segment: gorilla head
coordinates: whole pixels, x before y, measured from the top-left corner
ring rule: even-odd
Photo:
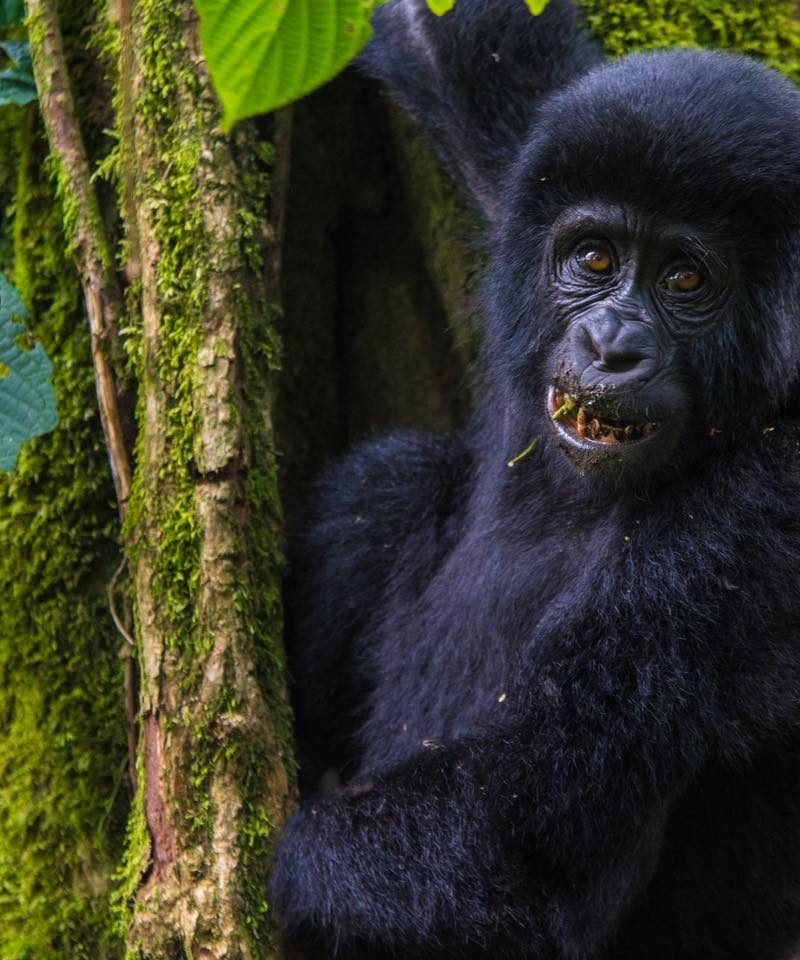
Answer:
[[[635,56],[591,71],[542,103],[530,138],[494,195],[496,249],[490,280],[488,364],[500,369],[488,379],[507,384],[522,438],[539,432],[551,436],[588,481],[650,482],[730,444],[780,410],[797,378],[800,357],[797,231],[800,192],[800,96],[789,80],[745,58],[722,54],[682,51]]]

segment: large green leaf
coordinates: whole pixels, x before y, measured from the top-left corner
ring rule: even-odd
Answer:
[[[54,390],[50,382],[51,364],[41,345],[32,341],[25,327],[19,321],[27,316],[27,312],[15,288],[0,273],[0,470],[10,471],[14,469],[21,444],[31,438],[54,429],[58,421]]]
[[[33,78],[26,75],[14,68],[0,71],[0,106],[11,104],[22,106],[33,101],[37,98],[37,90]]]
[[[439,16],[441,16],[448,12],[454,7],[456,0],[427,0],[428,5],[432,12]]]
[[[11,103],[22,106],[37,98],[37,91],[34,78],[28,41],[5,41],[0,43],[0,48],[12,62],[14,66],[0,71],[0,106]]]
[[[550,0],[525,0],[533,15],[540,15],[544,10]]]
[[[0,28],[12,27],[22,24],[24,17],[24,4],[23,0],[0,0]]]
[[[203,47],[216,88],[224,108],[224,127],[229,130],[239,119],[275,109],[303,95],[334,76],[359,52],[371,34],[370,19],[372,11],[382,0],[197,0]]]

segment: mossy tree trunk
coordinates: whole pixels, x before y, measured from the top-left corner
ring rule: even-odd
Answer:
[[[190,1],[140,0],[129,9],[121,2],[122,56],[120,103],[129,122],[122,148],[123,182],[134,190],[122,206],[136,215],[128,224],[129,254],[139,279],[134,312],[142,320],[136,365],[139,390],[136,474],[125,530],[132,561],[140,676],[141,735],[137,798],[128,865],[131,882],[138,880],[128,941],[137,956],[231,958],[269,955],[271,939],[266,897],[270,846],[290,804],[290,728],[281,663],[279,576],[280,514],[271,427],[273,375],[278,365],[278,343],[269,321],[277,293],[265,286],[269,172],[274,150],[245,125],[232,139],[219,133],[220,114],[198,47],[196,18]]]
[[[274,146],[245,124],[230,138],[219,130],[220,113],[198,45],[196,15],[191,0],[120,0],[108,14],[99,5],[88,25],[112,82],[116,144],[98,168],[118,189],[98,198],[80,124],[89,104],[71,95],[74,65],[65,48],[55,0],[27,0],[31,47],[52,163],[90,324],[99,407],[116,489],[123,550],[129,566],[134,628],[116,617],[126,638],[134,631],[138,662],[138,745],[127,849],[119,874],[118,916],[130,953],[138,958],[242,958],[271,956],[274,944],[266,890],[271,844],[292,803],[291,734],[283,671],[279,585],[281,520],[272,436],[272,401],[280,346],[271,324],[278,293],[269,286],[270,173],[275,161]],[[135,386],[135,449],[126,449],[125,402]],[[124,241],[118,264],[111,254],[114,232]]]

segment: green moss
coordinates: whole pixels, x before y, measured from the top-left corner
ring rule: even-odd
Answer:
[[[131,917],[131,905],[134,901],[138,890],[141,878],[150,864],[151,840],[145,809],[145,793],[141,790],[137,790],[129,815],[125,834],[124,855],[113,878],[114,884],[110,894],[109,903],[113,918],[112,926],[121,942],[126,940]],[[143,758],[140,753],[137,762],[137,783],[144,783]]]
[[[14,281],[33,314],[32,327],[52,358],[61,423],[56,431],[25,446],[15,475],[0,478],[0,744],[0,956],[5,960],[117,957],[122,949],[111,928],[107,896],[110,873],[118,856],[125,804],[124,769],[126,759],[121,666],[116,654],[120,641],[107,612],[106,585],[118,561],[116,522],[112,486],[96,411],[88,336],[75,269],[65,255],[65,239],[52,185],[42,174],[45,149],[33,108],[14,117],[19,164],[13,215]]]
[[[160,383],[169,399],[164,440],[166,453],[158,478],[146,476],[144,468],[136,472],[126,520],[127,538],[136,543],[137,531],[148,528],[160,530],[154,558],[154,587],[161,616],[171,625],[165,640],[187,668],[183,672],[188,689],[193,686],[209,640],[197,630],[196,604],[200,570],[201,535],[194,493],[195,466],[193,452],[198,426],[195,373],[197,353],[201,343],[203,314],[208,290],[208,256],[196,181],[200,150],[200,130],[204,117],[197,116],[197,127],[190,127],[181,119],[180,100],[184,89],[198,93],[198,82],[181,37],[183,25],[179,7],[147,0],[137,6],[143,35],[139,43],[144,56],[141,96],[137,103],[137,119],[145,125],[158,161],[146,179],[138,184],[135,204],[148,204],[159,246],[158,281],[161,339],[156,357],[142,355],[140,287],[128,293],[131,321],[126,344],[130,362],[140,384]],[[124,933],[130,924],[136,891],[148,865],[149,843],[143,805],[137,804],[128,831],[126,854],[118,875],[117,915],[119,928]],[[202,795],[208,759],[200,748],[191,757],[195,768],[190,775],[191,797],[197,804],[187,828],[192,833],[200,816],[206,826],[207,795]],[[162,427],[150,423],[144,404],[145,389],[139,391],[137,462],[144,464],[148,430]],[[134,146],[120,140],[119,165],[133,169],[136,159],[125,152]],[[117,91],[118,122],[121,118],[121,95]]]
[[[145,516],[162,531],[156,561],[156,588],[165,612],[174,625],[167,643],[183,652],[202,653],[207,643],[196,634],[194,610],[199,573],[200,535],[194,499],[194,447],[199,421],[196,403],[196,357],[202,341],[203,317],[208,291],[208,254],[196,179],[200,158],[200,131],[204,118],[198,117],[196,127],[187,127],[180,114],[181,88],[197,92],[198,83],[186,49],[179,39],[183,26],[178,8],[151,0],[140,5],[143,28],[141,44],[144,56],[142,94],[136,108],[157,144],[158,165],[140,186],[138,201],[149,205],[159,246],[158,291],[161,302],[161,340],[153,369],[147,368],[140,354],[140,331],[132,330],[132,362],[141,381],[157,379],[169,397],[165,449],[169,452],[158,481],[170,492],[166,497],[148,497],[149,478],[138,472],[128,515],[128,529],[133,532]],[[145,409],[138,410],[140,460],[149,427]]]
[[[236,552],[250,560],[236,569],[235,608],[258,647],[258,671],[266,696],[277,706],[282,747],[290,754],[291,726],[281,690],[284,677],[279,583],[281,518],[265,402],[271,395],[280,352],[268,304],[254,311],[253,300],[262,263],[272,146],[258,141],[248,126],[238,131],[233,144],[238,164],[235,183],[212,183],[217,170],[213,152],[230,148],[220,135],[208,136],[217,127],[218,107],[198,81],[195,62],[182,40],[185,12],[181,4],[165,4],[160,0],[141,0],[137,9],[142,78],[136,118],[144,127],[149,173],[140,183],[138,202],[147,205],[158,249],[159,344],[156,354],[142,355],[140,332],[132,331],[132,361],[141,382],[163,391],[167,404],[164,451],[157,478],[138,470],[128,514],[127,527],[134,540],[137,530],[158,530],[157,542],[147,543],[155,574],[153,586],[175,675],[181,676],[187,705],[191,703],[212,640],[197,613],[203,530],[197,513],[198,443],[201,430],[197,356],[205,342],[211,269],[247,266],[254,272],[252,289],[240,286],[236,313],[245,367],[246,393],[253,401],[245,416],[248,466]],[[250,733],[217,735],[227,716],[241,712],[231,684],[224,682],[211,703],[165,722],[191,724],[191,753],[185,795],[181,798],[179,836],[197,845],[208,837],[215,813],[210,787],[216,774],[226,768],[242,790],[242,882],[246,897],[244,920],[248,937],[261,946],[270,942],[265,894],[272,828],[265,807],[265,788],[272,762],[261,743],[256,750]],[[227,239],[209,236],[204,219],[210,189],[236,192],[237,227]],[[143,821],[136,813],[126,863],[121,872],[122,898],[129,908],[146,863],[142,858]],[[138,414],[141,465],[151,425],[143,407]],[[210,349],[213,356],[227,355],[228,347],[220,340]],[[129,162],[123,142],[122,166]]]
[[[621,55],[635,50],[669,47],[678,45],[712,47],[737,50],[760,58],[800,82],[800,21],[797,17],[797,4],[791,0],[658,0],[646,3],[627,0],[581,0],[590,26],[603,40],[608,52],[613,55]]]

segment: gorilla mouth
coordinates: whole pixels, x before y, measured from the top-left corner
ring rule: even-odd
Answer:
[[[610,412],[604,409],[601,401],[581,400],[551,385],[548,394],[547,409],[556,431],[572,443],[588,446],[630,445],[639,443],[653,435],[659,428],[659,424],[651,421],[622,419],[610,416]]]

